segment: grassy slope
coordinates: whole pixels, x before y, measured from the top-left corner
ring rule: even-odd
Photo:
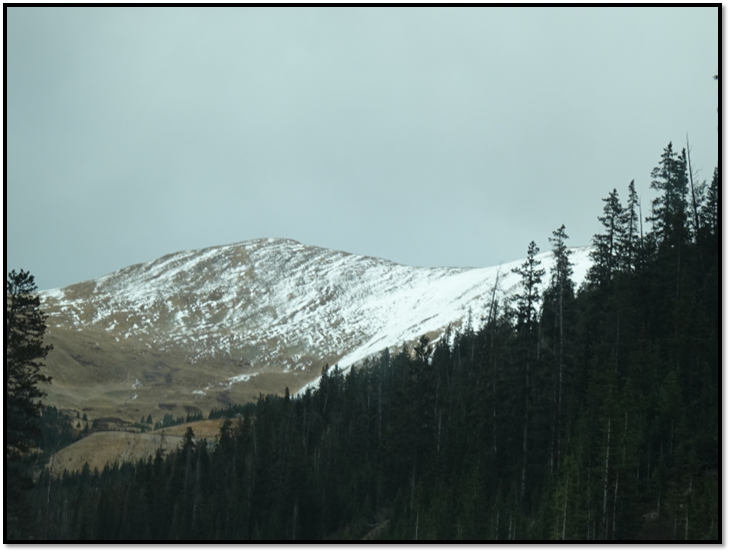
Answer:
[[[188,427],[192,428],[196,438],[215,439],[225,419],[217,419],[192,422],[148,433],[119,432],[113,431],[94,433],[64,448],[55,454],[52,461],[54,474],[60,474],[65,470],[70,472],[80,471],[88,461],[91,470],[102,470],[107,463],[141,460],[149,456],[154,456],[158,448],[162,448],[163,452],[168,452],[178,447]]]
[[[131,423],[138,422],[149,415],[156,421],[168,414],[179,417],[198,410],[206,414],[214,407],[220,408],[230,403],[245,403],[257,399],[260,393],[283,395],[285,388],[295,391],[319,375],[319,370],[283,372],[276,366],[257,368],[258,375],[245,382],[236,382],[227,389],[226,385],[231,377],[253,371],[248,367],[229,358],[213,358],[191,364],[184,353],[172,351],[156,351],[132,339],[117,342],[112,334],[93,327],[78,331],[49,325],[48,341],[54,345],[54,350],[48,356],[45,373],[53,377],[53,383],[44,388],[48,395],[44,403],[63,409],[70,409],[86,413],[89,420],[104,417],[118,417]],[[196,390],[204,391],[206,395],[192,393]]]

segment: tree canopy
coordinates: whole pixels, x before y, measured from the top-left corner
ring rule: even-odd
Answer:
[[[38,386],[42,383],[50,383],[51,378],[42,374],[43,361],[53,346],[44,344],[45,324],[46,316],[40,309],[40,300],[36,292],[34,277],[22,269],[19,273],[11,270],[6,281],[6,313],[5,334],[6,354],[5,387],[5,459],[7,470],[7,501],[6,520],[11,536],[27,523],[23,513],[24,492],[32,486],[31,474],[33,458],[30,454],[40,435],[40,411],[42,407],[40,400],[45,394]]]

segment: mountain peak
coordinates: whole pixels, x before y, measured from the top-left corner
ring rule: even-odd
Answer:
[[[520,278],[511,272],[522,260],[491,268],[423,268],[400,265],[386,260],[306,245],[290,239],[264,238],[222,246],[177,252],[146,263],[130,266],[95,280],[41,293],[43,308],[49,315],[49,339],[58,345],[48,360],[49,371],[55,378],[48,394],[69,390],[81,384],[88,388],[88,379],[99,382],[99,395],[118,395],[117,407],[125,413],[146,401],[148,406],[173,405],[175,410],[205,408],[223,403],[248,401],[259,392],[282,393],[286,385],[293,391],[317,379],[325,362],[346,368],[386,348],[397,348],[426,334],[438,337],[448,326],[463,328],[471,311],[474,322],[481,319],[497,279],[498,293],[503,298],[513,294]],[[589,265],[589,248],[572,249],[575,279],[580,283]],[[549,251],[539,256],[548,271],[553,260]],[[164,401],[158,399],[161,393],[169,397]]]

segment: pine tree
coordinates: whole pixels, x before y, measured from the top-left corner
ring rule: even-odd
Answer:
[[[5,331],[6,353],[6,452],[10,449],[24,453],[28,451],[39,431],[38,422],[42,405],[37,400],[46,394],[37,386],[42,383],[50,383],[51,379],[40,372],[43,365],[42,361],[52,349],[51,345],[43,345],[46,316],[40,309],[40,300],[35,291],[34,277],[24,270],[19,273],[11,271],[6,282],[6,324]]]
[[[560,465],[561,451],[560,431],[562,424],[566,342],[565,327],[565,311],[568,301],[573,298],[573,291],[574,285],[571,279],[573,272],[572,265],[569,259],[569,251],[566,242],[568,238],[564,224],[558,229],[553,232],[548,241],[553,245],[554,264],[551,270],[551,283],[547,293],[547,302],[551,304],[554,315],[554,323],[556,370],[555,377],[554,418],[552,436],[551,467]]]
[[[525,504],[527,489],[529,446],[529,429],[531,414],[531,368],[535,363],[537,355],[537,348],[536,327],[539,296],[538,287],[545,273],[544,269],[539,268],[541,263],[536,258],[539,250],[535,242],[531,241],[529,245],[525,262],[518,268],[513,269],[513,272],[521,276],[521,283],[522,293],[514,294],[513,299],[517,301],[518,317],[516,329],[522,344],[522,361],[524,365],[523,412],[522,464],[520,490],[520,501]]]
[[[512,272],[520,276],[522,292],[514,295],[513,299],[517,301],[517,316],[518,314],[517,326],[518,330],[530,332],[534,329],[537,318],[537,312],[539,305],[540,296],[538,291],[538,287],[546,271],[540,268],[541,262],[535,258],[539,254],[539,249],[533,240],[528,247],[526,259],[520,267],[512,269]]]
[[[6,348],[5,399],[5,452],[7,492],[6,522],[11,538],[18,538],[23,532],[23,494],[33,485],[30,476],[32,468],[32,457],[27,454],[40,435],[40,416],[42,404],[38,400],[46,394],[38,386],[42,383],[50,383],[51,378],[42,374],[43,360],[51,349],[51,345],[43,345],[46,316],[40,309],[40,300],[37,294],[33,276],[22,270],[18,273],[11,271],[6,282],[6,314],[5,337]]]
[[[718,217],[719,207],[718,184],[718,168],[715,167],[711,183],[706,193],[705,202],[702,206],[700,212],[701,228],[706,235],[718,237]]]
[[[665,244],[671,247],[676,247],[687,240],[688,230],[686,221],[688,185],[687,166],[685,150],[682,150],[680,154],[674,154],[671,141],[664,150],[659,164],[651,173],[652,180],[651,188],[660,192],[660,196],[654,199],[652,203],[652,215],[647,219],[653,223],[653,234],[658,244]]]
[[[628,186],[628,199],[626,207],[623,211],[619,221],[623,232],[620,233],[620,239],[618,244],[619,266],[620,271],[625,272],[633,270],[637,264],[638,251],[641,246],[640,242],[639,221],[638,211],[639,201],[635,186],[633,179]]]
[[[593,239],[594,250],[589,254],[594,262],[587,276],[588,280],[596,285],[605,286],[611,281],[618,268],[618,261],[621,244],[626,241],[625,237],[626,233],[623,224],[623,209],[616,189],[613,189],[609,196],[603,199],[605,203],[602,216],[598,217],[605,230],[604,234],[595,235]]]

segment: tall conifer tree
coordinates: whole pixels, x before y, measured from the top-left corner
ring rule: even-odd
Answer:
[[[617,270],[618,266],[618,257],[620,246],[624,240],[625,230],[623,226],[623,210],[616,188],[604,200],[603,216],[598,217],[605,230],[604,234],[595,235],[593,239],[594,249],[590,255],[594,263],[589,272],[588,279],[595,284],[603,286],[609,283]]]
[[[674,153],[671,141],[664,150],[659,164],[651,173],[652,180],[651,188],[659,192],[659,196],[652,201],[652,214],[649,219],[653,225],[653,233],[658,243],[665,244],[671,247],[677,247],[687,239],[688,230],[686,216],[688,205],[687,201],[688,187],[687,164],[685,150],[678,154]]]
[[[40,433],[40,411],[42,406],[39,399],[46,394],[38,387],[42,383],[50,383],[51,378],[41,373],[42,362],[53,346],[43,344],[46,327],[46,316],[40,309],[40,302],[33,276],[22,270],[18,273],[12,270],[6,279],[6,314],[5,333],[6,355],[5,384],[5,452],[7,492],[6,523],[11,537],[21,528],[25,520],[22,506],[24,492],[32,486],[30,459],[27,455]]]
[[[522,360],[524,364],[523,415],[522,463],[520,487],[520,500],[523,504],[526,500],[528,460],[529,452],[529,428],[531,405],[530,401],[531,383],[531,368],[537,356],[536,323],[537,319],[539,296],[538,287],[545,273],[544,269],[540,268],[541,262],[536,258],[540,249],[532,240],[529,245],[525,262],[518,268],[513,269],[514,273],[521,276],[521,285],[522,293],[515,294],[513,297],[517,302],[518,319],[516,328],[522,345]]]
[[[638,209],[639,201],[635,186],[633,179],[628,186],[628,198],[626,206],[622,213],[620,221],[622,231],[618,245],[619,255],[619,269],[622,271],[630,271],[636,267],[637,256],[640,238]]]
[[[547,299],[553,303],[553,309],[555,316],[556,345],[555,350],[556,364],[555,391],[555,412],[553,441],[556,447],[552,447],[551,462],[553,467],[554,460],[557,467],[560,463],[561,452],[560,441],[560,431],[562,418],[565,363],[565,322],[564,311],[568,301],[573,297],[573,284],[571,277],[573,270],[569,257],[569,250],[566,242],[568,238],[564,224],[559,229],[555,230],[549,238],[549,242],[553,245],[554,264],[551,270],[551,284],[548,291]]]
[[[517,301],[517,309],[518,319],[517,326],[519,331],[532,331],[536,322],[540,296],[538,291],[538,287],[546,271],[540,268],[541,262],[535,257],[539,254],[539,249],[533,240],[528,247],[526,259],[520,267],[512,269],[512,272],[521,277],[521,292],[514,295],[513,299]]]

